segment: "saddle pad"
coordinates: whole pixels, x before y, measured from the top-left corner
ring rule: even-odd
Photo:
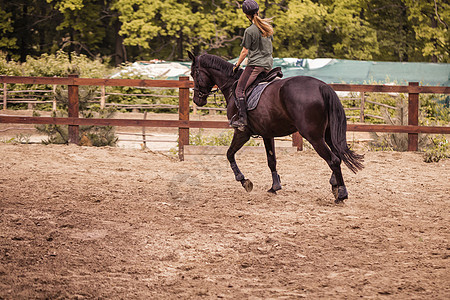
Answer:
[[[247,96],[247,109],[248,111],[252,110],[256,108],[259,102],[260,98],[261,95],[267,86],[274,82],[275,81],[270,81],[272,82],[264,82],[259,84],[254,88],[249,96]]]

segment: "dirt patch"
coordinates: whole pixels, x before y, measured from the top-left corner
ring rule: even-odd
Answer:
[[[330,174],[327,164],[312,151],[280,155],[278,163],[283,189],[276,196],[266,193],[271,184],[271,176],[264,155],[241,155],[238,162],[242,171],[255,183],[255,190],[249,194],[235,181],[225,157],[205,157],[192,161],[181,162],[162,154],[132,149],[0,144],[0,298],[172,298],[224,298],[243,299],[272,298],[295,299],[339,298],[446,299],[450,298],[449,279],[449,262],[450,160],[445,160],[435,164],[425,164],[420,153],[366,152],[366,168],[356,175],[345,169],[344,173],[350,198],[342,205],[335,205],[328,182]]]

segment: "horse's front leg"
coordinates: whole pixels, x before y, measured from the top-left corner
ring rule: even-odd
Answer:
[[[239,169],[236,162],[235,157],[236,152],[241,149],[244,144],[250,139],[250,134],[247,130],[243,132],[238,130],[235,130],[233,138],[230,146],[227,152],[227,158],[234,173],[236,180],[240,182],[247,192],[251,192],[253,188],[253,183],[249,180],[244,178],[245,177]]]
[[[276,160],[275,151],[274,138],[263,138],[268,162],[268,165],[272,173],[272,179],[273,181],[272,186],[268,191],[268,192],[276,194],[276,191],[280,190],[282,188],[281,185],[280,177],[277,172],[276,167]]]

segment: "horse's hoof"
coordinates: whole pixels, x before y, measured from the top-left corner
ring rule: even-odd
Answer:
[[[241,183],[244,188],[247,192],[251,192],[253,188],[253,184],[249,179],[245,179],[241,181]]]
[[[338,199],[338,187],[337,185],[333,185],[332,188],[332,192],[336,202]]]
[[[271,189],[268,190],[268,192],[276,194],[276,192],[282,189],[281,185],[277,184],[276,184],[272,186]]]
[[[335,195],[335,203],[343,203],[345,199],[348,199],[348,193],[345,186],[341,186],[336,189],[337,191],[337,198]]]
[[[344,204],[344,199],[341,200],[337,199],[333,202],[335,202],[335,204]]]

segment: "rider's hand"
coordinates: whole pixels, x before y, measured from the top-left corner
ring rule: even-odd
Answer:
[[[233,66],[233,73],[234,73],[239,69],[239,65],[235,64]]]

